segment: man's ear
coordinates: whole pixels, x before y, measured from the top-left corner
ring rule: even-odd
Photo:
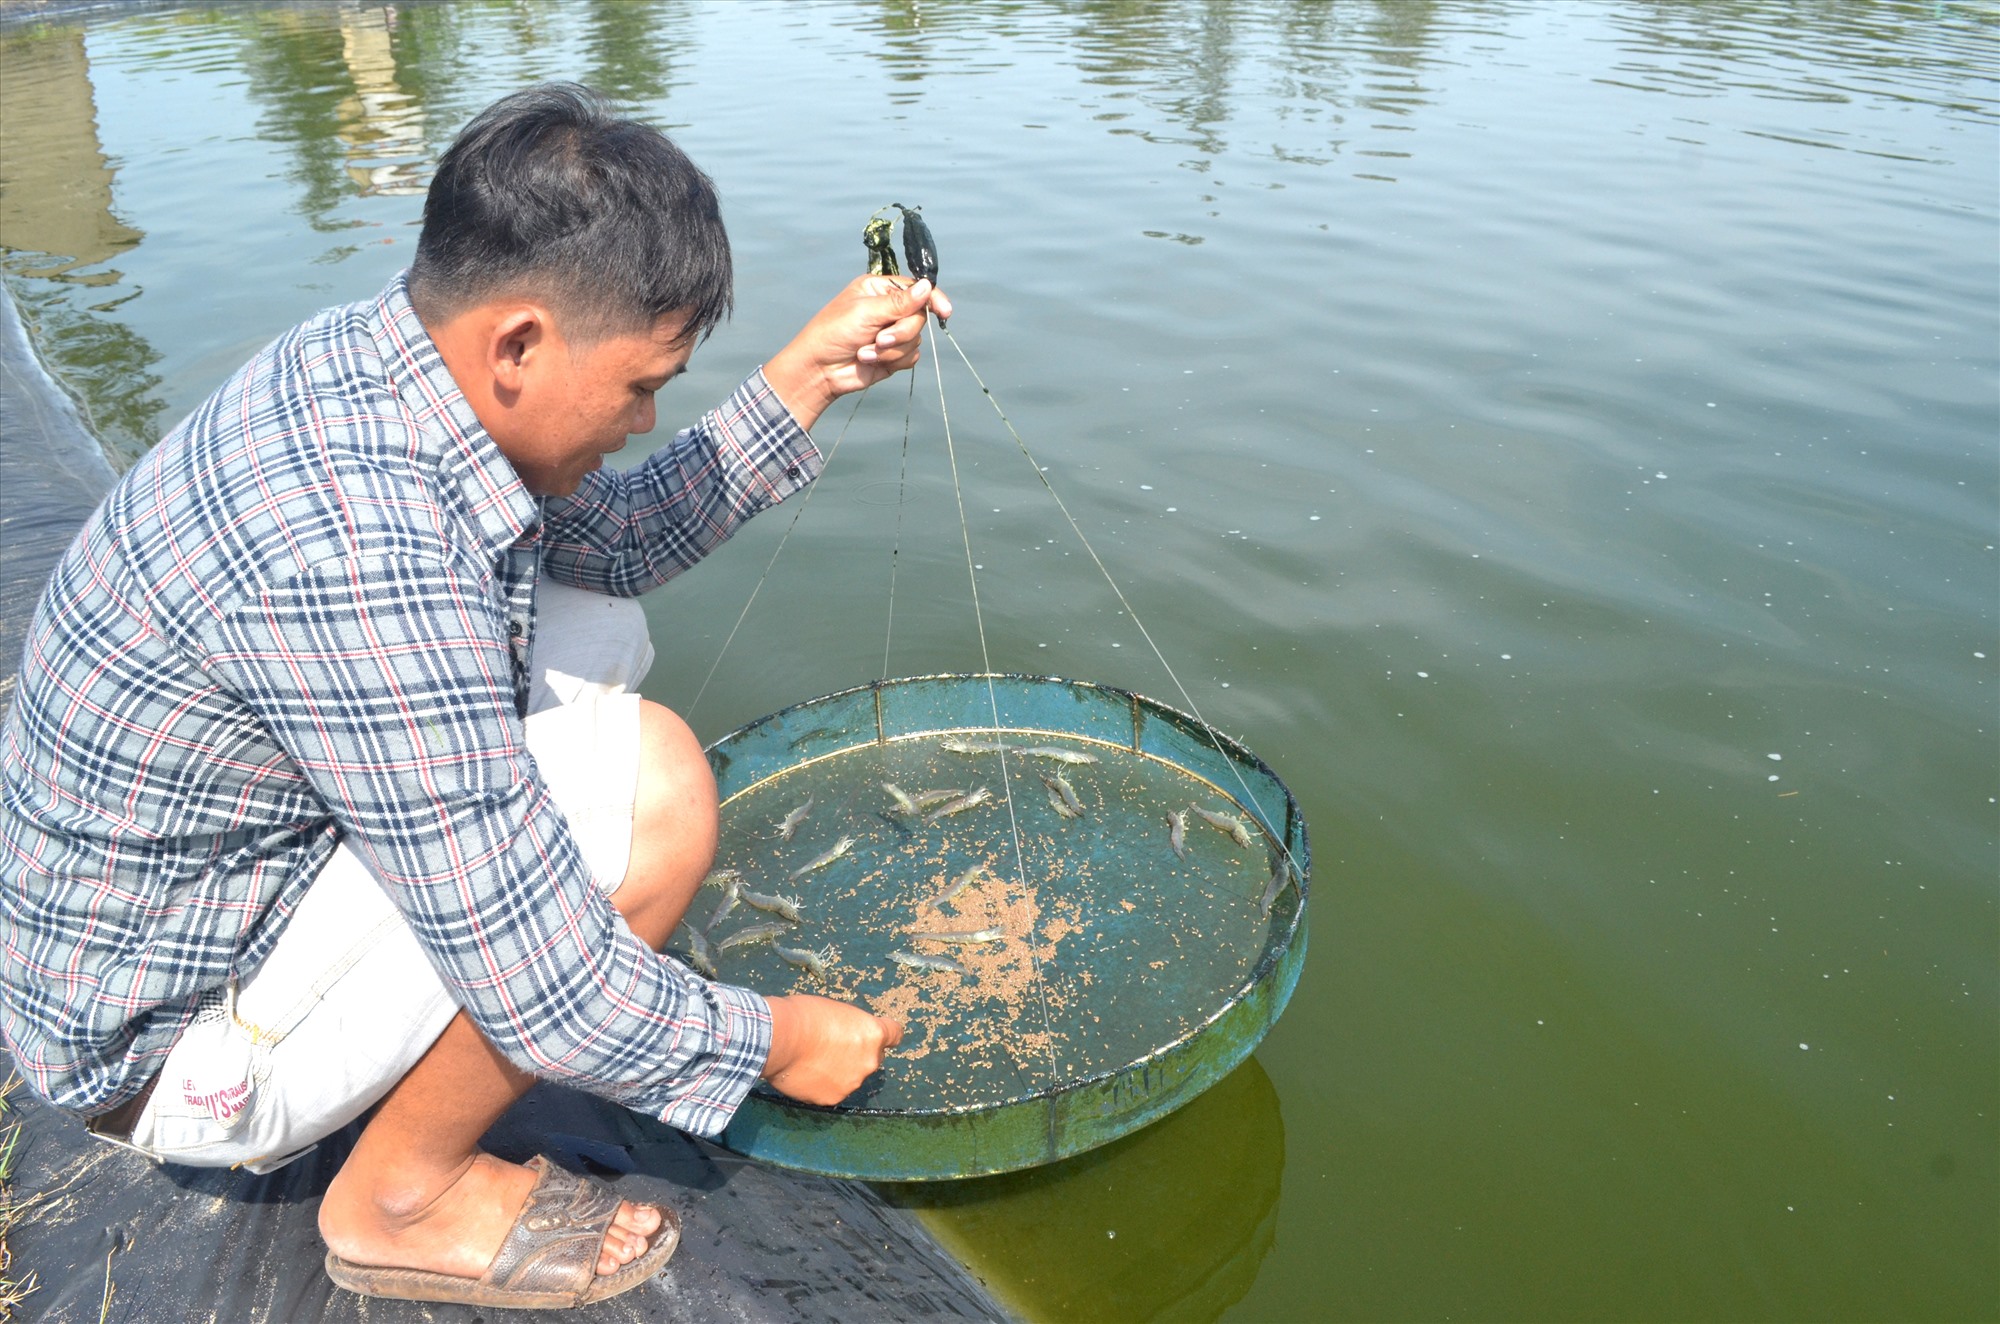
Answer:
[[[550,326],[547,311],[532,305],[517,305],[502,310],[491,323],[486,348],[487,367],[493,378],[497,393],[511,395],[519,394],[534,364],[550,347]]]

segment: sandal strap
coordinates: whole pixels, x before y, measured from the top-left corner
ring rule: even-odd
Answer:
[[[584,1294],[593,1284],[601,1248],[622,1200],[603,1184],[568,1173],[540,1155],[527,1164],[539,1177],[481,1282],[513,1292]]]

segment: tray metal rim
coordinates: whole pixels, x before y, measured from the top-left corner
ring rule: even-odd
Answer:
[[[1182,1053],[1235,1009],[1283,965],[1303,936],[1310,893],[1310,840],[1304,816],[1292,791],[1267,763],[1240,741],[1203,719],[1121,686],[1063,676],[1022,672],[940,672],[874,680],[796,702],[740,725],[704,747],[707,754],[727,753],[727,746],[752,731],[796,713],[852,697],[919,683],[1006,682],[1081,688],[1142,706],[1213,746],[1228,760],[1253,770],[1283,794],[1288,830],[1278,830],[1228,788],[1219,786],[1198,771],[1137,746],[1055,728],[1002,725],[999,730],[1039,731],[1170,764],[1218,791],[1247,812],[1294,862],[1297,902],[1280,940],[1270,944],[1244,980],[1200,1023],[1130,1061],[1008,1098],[940,1108],[877,1108],[811,1104],[789,1098],[758,1081],[744,1103],[827,1120],[922,1122],[929,1120],[971,1120],[1098,1087]],[[801,758],[785,767],[786,772],[875,745],[948,734],[992,732],[994,725],[946,724],[931,728],[873,736]],[[727,793],[724,805],[772,780],[767,775]],[[1288,987],[1270,1016],[1272,1024],[1289,999]]]

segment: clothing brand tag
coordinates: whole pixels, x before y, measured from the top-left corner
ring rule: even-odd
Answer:
[[[175,1073],[174,1082],[186,1115],[205,1114],[221,1127],[231,1128],[245,1118],[255,1090],[250,1037],[225,1016],[209,1020],[198,1020],[184,1035],[170,1065]]]
[[[191,1078],[182,1078],[184,1101],[188,1107],[207,1111],[218,1123],[226,1125],[237,1117],[248,1103],[252,1086],[247,1080],[216,1089],[203,1089]]]

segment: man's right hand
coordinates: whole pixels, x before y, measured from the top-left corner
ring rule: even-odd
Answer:
[[[800,994],[767,998],[772,1016],[772,1045],[762,1077],[781,1093],[804,1102],[829,1106],[839,1103],[880,1067],[885,1051],[899,1044],[904,1029],[899,1022],[878,1017],[857,1006],[820,996]]]

